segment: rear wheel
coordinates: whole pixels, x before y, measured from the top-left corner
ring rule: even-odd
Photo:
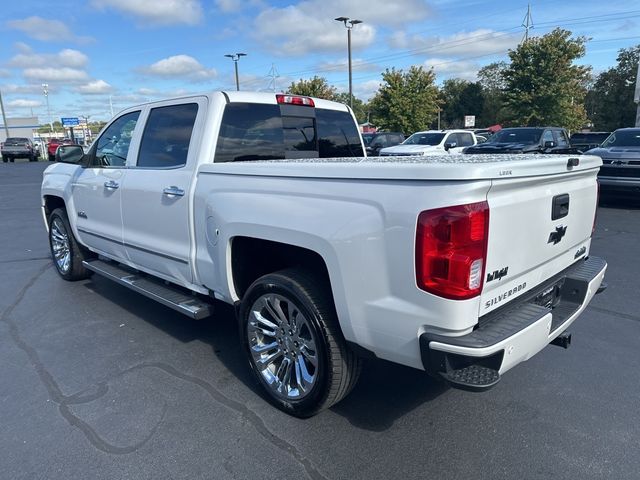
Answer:
[[[50,162],[54,162],[55,160],[55,156],[50,153],[48,153],[48,159]]]
[[[87,278],[93,273],[82,266],[83,261],[93,256],[92,252],[86,249],[77,243],[70,226],[65,209],[58,208],[51,213],[49,220],[49,240],[52,257],[57,270],[60,276],[66,280],[73,281]]]
[[[32,154],[29,158],[30,163],[31,162],[33,162],[37,161],[37,158],[36,154]]]
[[[9,162],[8,161],[8,157],[3,155],[2,157],[2,161],[5,163]]]
[[[309,417],[338,402],[348,394],[355,385],[361,369],[361,361],[347,346],[339,326],[330,289],[325,280],[300,269],[288,269],[261,277],[252,284],[242,301],[240,317],[242,338],[251,369],[271,402],[285,412],[300,417]]]

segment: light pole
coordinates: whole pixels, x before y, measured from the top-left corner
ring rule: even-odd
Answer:
[[[351,45],[351,31],[354,26],[358,24],[363,23],[361,20],[355,19],[351,20],[350,18],[346,17],[336,17],[335,20],[343,23],[347,30],[348,48],[348,63],[349,85],[349,104],[352,109],[353,107],[353,101],[352,78],[352,68]]]
[[[232,59],[234,63],[235,67],[235,74],[236,86],[238,92],[240,90],[239,85],[238,63],[238,62],[241,56],[247,56],[247,54],[245,53],[236,53],[234,54],[228,54],[224,55],[224,56]]]
[[[42,84],[43,92],[44,96],[45,96],[47,108],[47,115],[50,127],[50,130],[53,134],[53,128],[51,118],[50,107],[48,93],[48,84],[44,83]]]

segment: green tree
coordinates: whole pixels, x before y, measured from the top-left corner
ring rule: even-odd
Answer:
[[[398,131],[408,134],[427,128],[436,117],[439,105],[438,90],[435,84],[435,74],[432,69],[426,70],[421,67],[412,66],[406,73],[402,70],[388,69],[382,74],[383,83],[376,94],[370,102],[371,120],[373,124],[385,130]]]
[[[334,100],[336,96],[336,91],[335,87],[329,85],[326,79],[323,77],[314,76],[313,78],[307,80],[301,79],[297,82],[292,82],[287,91],[287,93],[298,95],[308,96],[330,100]]]
[[[585,105],[589,118],[597,130],[611,131],[623,127],[634,126],[637,107],[633,101],[638,64],[640,57],[640,45],[633,47],[619,50],[616,66],[609,69],[597,76],[593,85],[586,96]]]
[[[586,123],[586,115],[584,107],[584,100],[586,92],[585,86],[589,76],[590,67],[575,65],[574,62],[585,55],[586,37],[571,38],[571,32],[561,29],[556,29],[541,37],[533,37],[509,52],[511,62],[504,72],[506,91],[506,105],[509,110],[509,119],[513,124],[526,126],[545,125],[563,126],[569,129],[578,129]]]
[[[441,115],[445,128],[460,128],[464,127],[464,115],[476,115],[478,124],[482,115],[484,100],[482,94],[482,86],[478,83],[460,79],[450,79],[443,82],[443,86],[441,92],[441,98],[443,103]]]
[[[361,124],[366,122],[368,117],[368,106],[366,103],[354,96],[353,99],[353,112],[356,117],[357,121]],[[336,94],[333,100],[344,104],[349,106],[349,96],[348,92],[345,92]]]
[[[508,65],[504,60],[486,65],[479,70],[477,75],[478,81],[482,88],[483,102],[483,112],[480,120],[479,125],[489,126],[501,123],[506,115],[505,109],[505,85],[504,72]]]

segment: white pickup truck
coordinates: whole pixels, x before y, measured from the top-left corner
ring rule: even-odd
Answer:
[[[352,389],[358,377],[362,358],[375,357],[424,370],[456,387],[482,391],[496,384],[504,373],[552,343],[568,346],[571,335],[566,331],[600,289],[607,263],[588,254],[597,206],[597,173],[602,160],[593,156],[451,156],[366,158],[352,112],[342,104],[299,96],[235,92],[218,92],[141,105],[123,111],[107,125],[85,155],[79,146],[60,146],[57,163],[45,170],[42,187],[42,209],[55,266],[65,280],[79,280],[96,272],[196,319],[210,316],[217,301],[235,305],[247,361],[271,403],[296,416],[309,416],[339,401]]]

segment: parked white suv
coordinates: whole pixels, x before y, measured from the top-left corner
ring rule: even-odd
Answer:
[[[380,149],[379,156],[397,156],[420,155],[439,155],[444,152],[453,153],[461,153],[464,148],[478,144],[477,138],[474,133],[466,130],[432,130],[414,133],[401,144],[391,147]]]

